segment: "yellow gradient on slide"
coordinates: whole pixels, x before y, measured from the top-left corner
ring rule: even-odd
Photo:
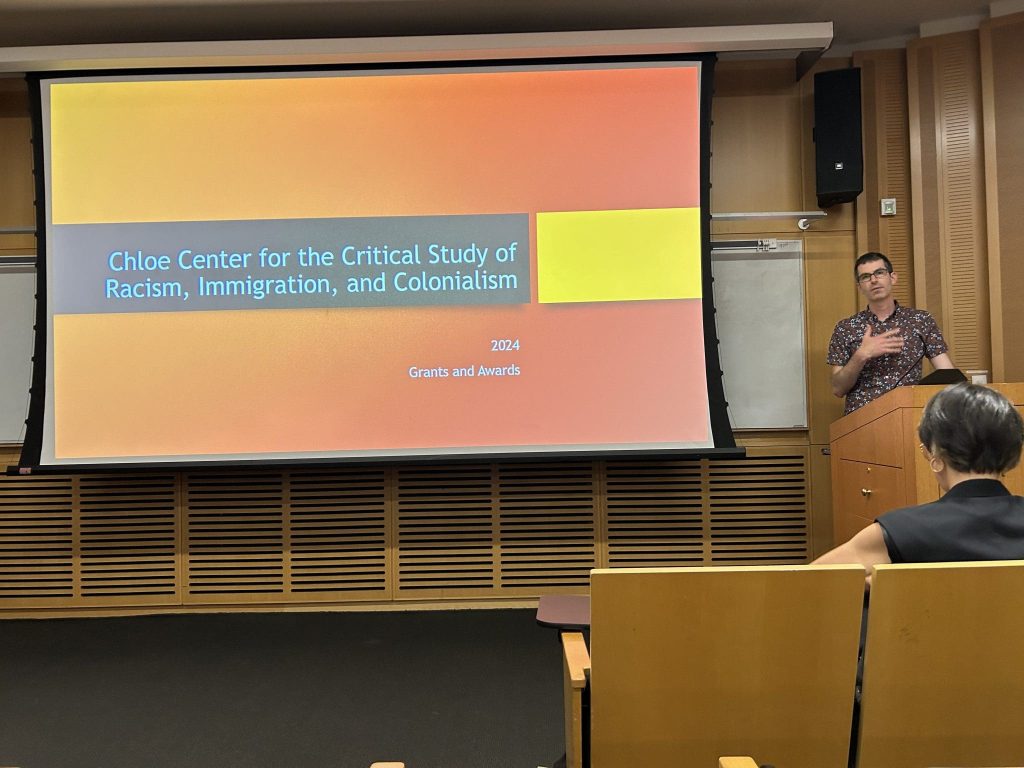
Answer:
[[[700,208],[667,208],[631,210],[552,212],[537,214],[538,299],[540,303],[589,302],[701,298]]]

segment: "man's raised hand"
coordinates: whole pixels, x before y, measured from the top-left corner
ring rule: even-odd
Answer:
[[[872,326],[868,324],[858,351],[866,361],[887,354],[897,353],[903,350],[904,340],[900,329],[893,329],[877,335],[873,334]]]

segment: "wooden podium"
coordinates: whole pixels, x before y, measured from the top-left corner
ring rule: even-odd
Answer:
[[[919,448],[917,429],[924,406],[931,397],[945,387],[940,385],[898,387],[860,409],[835,421],[830,427],[831,471],[835,545],[843,543],[886,511],[936,500],[941,495],[937,483]],[[1024,414],[1024,383],[1004,383],[988,385],[1003,394]],[[1003,479],[1010,492],[1024,496],[1024,468],[1020,464]]]

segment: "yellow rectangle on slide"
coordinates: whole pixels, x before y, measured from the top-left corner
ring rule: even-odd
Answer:
[[[587,302],[701,298],[701,248],[699,208],[667,208],[661,209],[556,212],[537,213],[537,245],[538,299],[540,303]]]

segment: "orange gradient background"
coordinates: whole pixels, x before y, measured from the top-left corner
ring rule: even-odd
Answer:
[[[703,338],[684,329],[700,328],[700,300],[590,305],[523,305],[519,307],[331,310],[287,310],[58,316],[56,320],[58,455],[64,457],[166,455],[188,453],[305,452],[460,446],[695,441],[706,438],[706,394],[703,378],[691,375],[693,365],[703,371]],[[505,366],[515,362],[521,370],[518,378],[409,378],[408,367]],[[519,338],[519,352],[491,352],[491,338]]]
[[[697,67],[352,77],[67,84],[52,86],[53,223],[81,223],[339,217],[684,207],[699,206],[699,120]]]

